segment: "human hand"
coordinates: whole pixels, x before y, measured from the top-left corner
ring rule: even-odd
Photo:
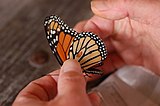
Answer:
[[[86,91],[86,82],[82,73],[81,67],[80,67],[79,63],[74,60],[67,60],[63,65],[61,69],[60,68],[60,73],[59,77],[57,76],[56,72],[51,73],[48,75],[34,81],[33,81],[24,88],[18,95],[16,99],[13,104],[13,106],[99,106],[100,104],[100,99],[95,93],[87,94]]]
[[[79,23],[74,27],[78,31],[91,31],[99,35],[106,44],[107,46],[108,52],[108,56],[104,64],[101,68],[106,72],[103,73],[108,73],[127,64],[130,65],[140,65],[145,67],[160,75],[160,64],[159,66],[160,60],[160,11],[159,13],[160,7],[160,1],[154,0],[92,0],[91,4],[91,8],[94,14],[96,14],[90,19]]]

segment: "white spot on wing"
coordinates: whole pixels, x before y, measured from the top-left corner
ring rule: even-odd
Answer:
[[[56,41],[58,41],[58,34],[56,37]]]
[[[47,35],[47,39],[50,39],[49,35],[48,37]]]

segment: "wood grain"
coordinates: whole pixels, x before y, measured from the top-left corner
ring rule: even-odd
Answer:
[[[66,21],[66,23],[73,27],[78,21],[85,19],[91,16],[90,5],[90,1],[86,0],[30,0],[0,0],[0,18],[1,22],[0,27],[0,106],[10,106],[15,98],[18,92],[27,84],[31,81],[44,75],[50,72],[55,69],[59,68],[59,66],[54,58],[53,54],[52,54],[47,42],[43,26],[43,22],[45,17],[52,14],[56,14],[60,16]],[[42,50],[46,51],[49,55],[50,59],[43,67],[37,68],[29,64],[28,59],[34,51],[38,50]]]

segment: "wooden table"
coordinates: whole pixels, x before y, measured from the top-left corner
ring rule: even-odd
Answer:
[[[18,92],[27,84],[31,81],[44,75],[50,72],[55,69],[59,68],[59,66],[54,58],[53,54],[52,54],[47,41],[45,37],[45,34],[43,26],[43,22],[46,16],[53,14],[57,14],[66,21],[67,24],[73,27],[77,22],[81,20],[86,19],[92,15],[90,8],[90,0],[0,0],[0,21],[1,19],[0,26],[0,106],[10,106],[15,98]],[[30,64],[28,60],[34,52],[38,51],[41,50],[45,51],[49,56],[49,60],[44,65],[40,67],[36,67]]]

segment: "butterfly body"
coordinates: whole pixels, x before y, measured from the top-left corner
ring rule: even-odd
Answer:
[[[77,60],[80,64],[85,73],[89,73],[96,74],[101,73],[100,71],[92,69],[92,67],[98,64],[102,63],[102,61],[106,58],[107,54],[104,43],[102,41],[98,36],[90,32],[86,32],[78,33],[64,23],[64,21],[60,19],[61,18],[55,15],[53,15],[46,18],[44,26],[45,26],[46,36],[52,51],[60,64],[61,66],[65,60],[69,59],[73,59]]]

